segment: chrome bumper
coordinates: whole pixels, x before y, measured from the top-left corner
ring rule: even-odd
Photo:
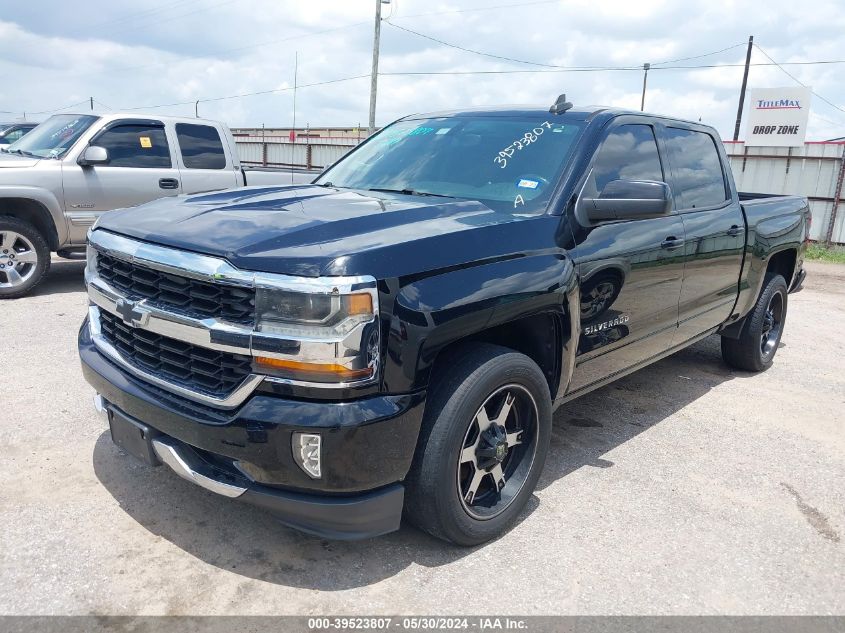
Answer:
[[[179,476],[203,488],[226,497],[233,498],[241,496],[247,490],[246,486],[240,486],[217,479],[214,472],[190,449],[180,448],[174,440],[164,437],[152,438],[153,449],[158,458]]]

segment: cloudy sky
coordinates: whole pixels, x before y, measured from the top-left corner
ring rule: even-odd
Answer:
[[[199,103],[199,115],[224,120],[233,126],[290,126],[293,117],[294,54],[299,53],[298,86],[354,78],[297,90],[296,111],[298,125],[366,126],[375,0],[136,0],[132,1],[0,0],[0,120],[26,115],[39,121],[55,110],[95,97],[98,110],[144,108],[163,114],[193,114],[193,101],[268,91],[273,92]],[[383,8],[390,23],[383,22],[377,124],[384,124],[403,114],[464,106],[509,103],[551,103],[561,91],[576,103],[639,108],[642,74],[638,69],[591,72],[538,72],[564,67],[626,67],[695,57],[663,66],[742,65],[748,35],[777,63],[845,60],[845,15],[841,0],[636,0],[555,0],[546,2],[509,0],[394,0]],[[666,68],[649,72],[646,109],[711,123],[728,139],[732,135],[742,70],[739,66],[694,69]],[[808,140],[845,136],[845,64],[785,65],[787,71],[837,107],[813,96]],[[749,87],[795,86],[797,82],[775,66],[752,66]],[[445,45],[397,27],[491,55],[485,56]],[[751,63],[769,63],[763,52],[755,49]],[[476,71],[523,71],[492,74],[432,74]],[[64,111],[85,109],[79,104]]]

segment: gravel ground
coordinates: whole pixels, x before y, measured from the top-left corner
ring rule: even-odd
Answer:
[[[0,614],[480,614],[845,614],[845,342],[836,332],[845,331],[845,267],[811,262],[805,291],[791,296],[785,337],[773,368],[758,376],[730,370],[721,360],[716,336],[563,407],[556,414],[550,454],[536,494],[517,526],[498,541],[473,549],[454,548],[405,525],[398,533],[364,543],[328,542],[286,529],[261,511],[206,493],[162,468],[149,468],[118,452],[91,404],[92,391],[81,377],[74,342],[84,309],[81,262],[58,261],[36,295],[0,304],[0,365],[3,371],[0,440],[4,481],[0,494]]]

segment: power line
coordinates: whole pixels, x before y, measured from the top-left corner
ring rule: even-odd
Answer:
[[[89,34],[95,31],[99,31],[102,26],[113,24],[118,24],[130,20],[139,18],[143,21],[157,13],[165,11],[171,11],[181,5],[184,6],[186,3],[195,4],[196,0],[176,0],[175,2],[150,8],[145,10],[123,16],[116,19],[108,20],[61,33],[60,37],[65,38],[82,34]],[[35,42],[18,48],[21,50],[26,50],[42,44]],[[123,32],[124,28],[115,32]],[[138,25],[133,25],[134,29]]]
[[[780,64],[778,63],[770,56],[758,45],[755,42],[754,46],[767,58],[776,66],[787,75],[800,85],[809,89],[812,94],[824,102],[843,113],[845,113],[845,109],[839,106],[811,89],[797,78],[782,67],[788,63]]]
[[[166,65],[171,66],[175,63],[179,63],[183,61],[200,61],[205,58],[212,58],[223,54],[264,47],[270,45],[324,34],[368,24],[370,22],[358,22],[313,32],[265,41],[260,43],[214,51],[197,57],[193,57],[186,60],[155,62],[155,63],[138,66],[115,68],[111,68],[104,71],[105,74],[111,73],[131,71]]]
[[[468,48],[449,42],[434,37],[387,21],[390,26],[434,42],[463,51],[486,57],[517,63],[541,67],[568,70],[577,70],[589,69],[602,70],[611,68],[616,69],[620,67],[602,67],[598,66],[588,67],[570,67],[553,64],[549,64],[520,59],[486,52]],[[662,65],[706,57],[718,54],[744,45],[744,43],[739,43],[714,51],[689,57],[652,63],[651,66]],[[622,67],[626,70],[641,69],[641,66],[630,66]]]
[[[216,4],[200,8],[184,13],[166,16],[167,22],[172,22],[173,20],[204,12],[237,2],[239,0],[225,0]],[[110,32],[110,35],[121,33],[139,28],[139,24],[135,24]],[[141,19],[142,22],[147,21],[147,24],[141,24],[140,26],[144,27],[148,26],[160,18],[156,15],[152,15]],[[148,21],[151,17],[153,18],[152,22]],[[183,6],[182,8],[187,8]]]
[[[172,10],[182,5],[197,4],[196,0],[177,0],[174,2],[170,2],[152,7],[136,12],[124,15],[115,19],[108,20],[91,25],[87,25],[83,28],[72,31],[72,33],[78,33],[82,31],[89,33],[108,25],[117,24],[138,19],[144,20],[155,14]]]
[[[612,72],[616,71],[625,72],[635,71],[642,72],[642,66],[563,67],[547,70],[530,70],[526,69],[502,70],[438,71],[381,72],[381,75],[406,76],[423,75],[473,75],[526,74],[560,73],[575,72]],[[725,68],[744,67],[744,64],[703,64],[699,65],[688,65],[651,67],[651,71],[664,70],[692,70],[718,68]],[[821,61],[791,62],[785,64],[795,65],[844,64],[845,60],[825,60]],[[774,63],[752,63],[751,66],[778,66]]]
[[[468,48],[442,40],[396,24],[386,21],[386,23],[392,27],[431,41],[453,48],[463,51],[486,57],[507,61],[524,64],[549,68],[561,68],[552,64],[547,64],[524,60],[485,52]]]
[[[720,50],[693,56],[659,62],[651,63],[651,66],[667,64],[693,60],[718,54],[737,48],[745,46],[746,42],[741,42]]]
[[[48,110],[31,112],[29,113],[33,115],[46,114],[50,114],[75,107],[81,105],[90,103],[88,99],[83,100],[83,101],[59,108]]]
[[[169,107],[194,104],[198,102],[203,103],[262,95],[290,91],[294,89],[293,87],[284,87],[253,92],[191,100],[187,101],[136,107],[128,108],[120,108],[125,111],[150,110],[165,107]],[[332,84],[370,77],[369,74],[360,75],[329,80],[307,84],[299,84],[296,89]]]
[[[409,18],[440,15],[462,13],[488,11],[506,8],[521,8],[534,5],[553,4],[559,4],[561,0],[539,0],[537,1],[513,4],[509,4],[458,10],[452,10],[432,12],[413,14],[405,16],[397,16],[401,19],[405,19]]]

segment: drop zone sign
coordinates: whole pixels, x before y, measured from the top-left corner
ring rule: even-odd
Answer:
[[[777,88],[755,89],[749,91],[748,115],[745,146],[802,146],[805,140],[809,111],[811,92],[809,88],[791,88]]]

